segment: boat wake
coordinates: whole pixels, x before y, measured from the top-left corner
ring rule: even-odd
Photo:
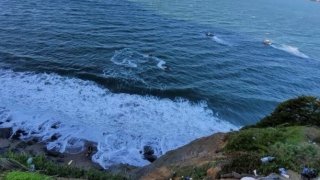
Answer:
[[[272,47],[279,50],[283,51],[295,56],[302,58],[308,59],[310,57],[300,51],[297,47],[287,45],[283,44],[278,45],[276,44],[272,44],[271,47]]]
[[[219,44],[227,46],[231,46],[231,43],[228,42],[216,36],[215,36],[211,38],[213,39],[213,40]]]

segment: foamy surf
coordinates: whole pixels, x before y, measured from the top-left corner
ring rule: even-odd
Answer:
[[[98,152],[94,155],[92,160],[98,163],[105,168],[113,164],[126,163],[137,166],[149,164],[142,157],[140,152],[146,144],[154,147],[156,155],[161,155],[168,151],[183,145],[197,138],[217,132],[229,131],[231,128],[236,129],[237,127],[216,117],[205,102],[195,104],[183,99],[176,100],[160,99],[156,97],[113,93],[92,82],[73,78],[68,78],[53,74],[41,74],[14,72],[7,70],[0,70],[0,127],[11,127],[15,130],[22,129],[26,132],[22,138],[38,137],[47,144],[47,148],[65,152],[75,153],[81,151],[85,140],[93,141],[98,143]],[[56,140],[50,139],[54,135],[58,136]]]
[[[137,51],[133,50],[129,48],[125,48],[115,52],[111,60],[114,64],[121,66],[133,68],[145,68],[146,66],[150,66],[152,68],[156,64],[157,67],[161,69],[165,69],[165,66],[166,62],[154,56],[146,54],[141,53]]]
[[[278,44],[273,44],[270,46],[276,49],[281,50],[290,54],[301,58],[305,58],[307,59],[310,57],[300,51],[297,47],[291,46],[284,44],[276,45]]]

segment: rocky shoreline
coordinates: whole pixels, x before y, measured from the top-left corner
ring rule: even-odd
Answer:
[[[125,164],[116,165],[111,167],[107,170],[102,169],[99,165],[92,162],[91,157],[96,151],[96,144],[91,142],[86,142],[85,150],[77,154],[70,154],[48,151],[45,147],[45,142],[38,142],[35,138],[24,142],[18,138],[23,131],[18,131],[13,135],[11,128],[6,128],[0,129],[0,154],[3,158],[8,151],[17,154],[26,154],[32,157],[44,156],[46,161],[50,161],[59,166],[79,168],[82,171],[92,169],[96,169],[95,173],[100,172],[118,176],[116,179],[140,179],[144,180],[155,179],[238,179],[249,180],[258,179],[265,180],[288,179],[301,179],[306,178],[299,174],[304,170],[312,169],[314,173],[309,179],[313,178],[314,174],[320,170],[320,101],[313,97],[304,96],[295,99],[289,100],[279,105],[272,114],[263,119],[255,125],[245,127],[238,131],[226,133],[217,133],[210,136],[197,139],[188,144],[177,149],[168,152],[157,159],[153,155],[153,151],[151,147],[145,147],[144,152],[141,152],[146,158],[155,162],[143,167],[135,167]],[[94,179],[104,179],[106,178],[96,177],[80,174],[77,178]],[[272,155],[270,162],[261,159]]]

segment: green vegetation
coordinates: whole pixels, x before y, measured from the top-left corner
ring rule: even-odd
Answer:
[[[286,126],[301,125],[305,125],[320,126],[320,100],[315,97],[309,96],[302,96],[297,98],[286,101],[282,103],[276,108],[272,114],[264,118],[259,122],[255,125],[250,127],[256,127],[260,128],[269,127],[275,127],[281,125]]]
[[[229,153],[233,158],[229,164],[224,167],[224,171],[230,172],[230,170],[245,173],[252,172],[252,170],[256,169],[261,173],[266,173],[277,172],[278,168],[283,167],[299,172],[304,164],[313,167],[320,167],[320,147],[316,144],[310,143],[306,136],[305,132],[309,131],[310,127],[296,126],[291,127],[265,128],[262,129],[258,128],[253,128],[245,129],[231,135],[225,148],[225,152]],[[259,159],[266,156],[271,156],[276,157],[274,161],[268,163],[262,164]]]
[[[24,172],[17,171],[13,171],[11,172],[7,172],[9,173],[5,174],[4,180],[53,180],[53,178],[43,175],[42,175],[38,173]]]
[[[288,128],[263,128],[265,129],[252,128],[243,130],[230,135],[227,146],[225,148],[226,150],[231,151],[252,151],[262,153],[268,153],[270,146],[271,146],[278,142],[296,144],[304,139],[303,132],[303,127],[292,127]]]
[[[60,165],[46,159],[45,156],[35,156],[37,157],[33,157],[33,163],[34,163],[37,170],[46,175],[51,176],[70,178],[75,178],[96,179],[105,179],[116,180],[125,179],[124,177],[113,175],[107,172],[94,169],[86,170],[66,165]],[[27,166],[26,161],[27,163],[27,160],[30,156],[26,154],[18,154],[10,152],[5,155],[5,158],[7,158],[18,161],[22,164]]]
[[[252,173],[252,170],[256,169],[261,173],[265,174],[278,171],[278,168],[283,167],[299,172],[304,165],[316,168],[320,168],[320,146],[317,144],[320,140],[320,102],[317,98],[309,96],[304,96],[286,101],[282,103],[276,108],[272,114],[264,118],[259,122],[256,125],[248,126],[237,132],[233,133],[229,136],[227,144],[224,151],[234,158],[223,167],[223,172],[229,172],[233,171],[245,173]],[[266,156],[271,156],[275,157],[274,161],[267,163],[262,163],[260,159]],[[310,134],[312,134],[312,139],[309,138]]]

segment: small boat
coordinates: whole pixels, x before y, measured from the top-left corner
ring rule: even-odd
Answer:
[[[266,45],[271,45],[272,44],[271,40],[267,39],[266,39],[262,42]]]

